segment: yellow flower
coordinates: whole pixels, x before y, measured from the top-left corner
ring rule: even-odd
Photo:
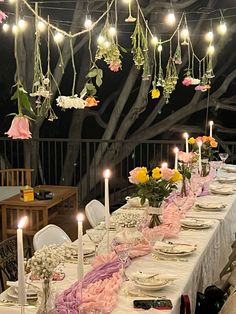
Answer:
[[[152,176],[153,178],[158,180],[159,179],[162,177],[162,172],[160,168],[158,167],[157,167],[153,169],[152,172]]]
[[[188,143],[192,145],[195,144],[196,140],[192,137],[190,139],[189,137]]]
[[[171,179],[173,182],[181,181],[183,179],[182,176],[179,171],[175,169],[174,172],[174,173]]]
[[[147,172],[147,168],[146,167],[142,167],[137,173],[136,175],[136,179],[141,183],[144,183],[148,181],[149,180],[149,176]]]
[[[160,97],[160,91],[159,90],[154,88],[153,90],[152,88],[151,95],[152,99],[155,99]]]

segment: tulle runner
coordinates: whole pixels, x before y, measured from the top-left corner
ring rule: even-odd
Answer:
[[[77,281],[69,288],[62,293],[56,300],[55,305],[57,313],[62,314],[66,314],[89,313],[95,310],[99,310],[103,313],[110,313],[116,305],[118,295],[118,291],[122,282],[122,266],[115,253],[114,251],[108,255],[101,255],[96,257],[93,262],[93,270],[86,274],[82,282]],[[164,238],[175,238],[180,231],[181,227],[180,219],[184,218],[187,211],[193,206],[197,196],[207,195],[209,192],[209,185],[213,178],[212,174],[206,177],[201,177],[198,175],[193,175],[191,181],[191,189],[189,189],[187,197],[181,198],[179,192],[172,193],[165,205],[162,219],[163,223],[160,225],[151,229],[146,227],[142,231],[145,238],[138,244],[131,249],[129,256],[131,259],[136,257],[145,255],[150,252],[150,241],[158,235],[160,235]],[[126,267],[131,263],[130,259],[127,260]]]

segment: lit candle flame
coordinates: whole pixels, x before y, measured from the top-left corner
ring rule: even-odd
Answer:
[[[106,169],[105,171],[104,169],[103,176],[105,179],[109,179],[111,176],[111,170],[110,169]]]
[[[29,217],[25,216],[19,221],[18,225],[18,229],[20,229],[24,228],[25,225],[28,219],[28,218]]]
[[[80,212],[77,216],[77,220],[78,222],[82,222],[84,219],[84,215],[81,213]]]
[[[209,121],[209,125],[211,126],[215,123],[213,121]]]
[[[185,139],[189,137],[187,136],[189,136],[187,132],[183,133],[183,136]]]

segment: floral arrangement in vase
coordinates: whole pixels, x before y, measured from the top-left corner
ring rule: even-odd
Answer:
[[[128,178],[130,183],[134,184],[136,187],[136,192],[132,195],[140,197],[142,206],[145,202],[147,198],[150,206],[155,207],[160,207],[163,201],[169,196],[171,192],[177,188],[176,182],[182,180],[182,176],[178,170],[171,169],[167,167],[161,168],[157,167],[149,171],[148,171],[146,167],[137,167],[129,172],[130,176]],[[152,214],[152,218],[150,224],[150,228],[160,224],[159,218],[157,214]]]
[[[197,138],[191,137],[188,141],[189,144],[192,145],[192,152],[198,153],[199,152],[199,148],[198,143],[201,142],[202,142],[201,151],[201,155],[202,159],[206,158],[204,159],[212,160],[214,156],[214,153],[218,152],[216,150],[218,146],[218,143],[213,137],[209,136],[198,136]]]
[[[39,279],[43,279],[42,299],[41,303],[37,312],[37,314],[50,313],[53,307],[53,303],[51,299],[51,282],[56,269],[60,264],[64,262],[65,256],[65,251],[63,248],[56,245],[48,245],[50,246],[45,246],[41,249],[35,252],[33,256],[27,261],[26,267],[26,271],[31,273],[31,278]]]
[[[178,157],[178,170],[182,176],[182,180],[181,195],[182,197],[187,196],[187,182],[189,182],[191,178],[191,174],[193,166],[193,165],[197,160],[197,154],[192,152],[186,153],[188,152],[180,151],[179,150]]]

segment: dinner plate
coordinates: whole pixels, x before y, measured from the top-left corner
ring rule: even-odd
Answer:
[[[210,188],[211,193],[216,194],[226,195],[230,195],[234,194],[234,190],[231,188],[226,189],[228,188]]]
[[[210,211],[214,210],[218,211],[216,210],[221,210],[226,207],[225,206],[224,204],[217,202],[219,203],[213,202],[196,202],[195,205],[196,208],[197,206],[197,209],[207,211],[205,210],[209,211],[208,210]]]
[[[180,244],[175,244],[161,248],[156,248],[154,249],[154,253],[158,253],[157,254],[170,257],[171,256],[186,256],[191,254],[196,250],[196,246],[189,244],[182,244],[178,243]]]
[[[12,287],[11,287],[7,289],[6,292],[9,297],[16,299],[18,299],[18,288]],[[36,291],[32,289],[28,289],[27,291],[26,289],[26,294],[27,300],[34,300],[38,298],[37,292]]]
[[[151,291],[156,291],[161,289],[170,284],[170,281],[166,280],[163,280],[158,283],[154,284],[141,283],[137,281],[132,281],[135,286],[141,289]]]
[[[236,166],[234,165],[225,165],[227,166],[223,166],[222,169],[228,172],[235,173],[236,173]]]
[[[210,223],[205,221],[206,220],[196,219],[188,219],[184,220],[185,219],[181,220],[181,226],[185,228],[196,229],[206,229],[211,227],[211,224]]]
[[[233,177],[218,177],[217,180],[222,183],[231,182],[236,182],[236,177],[234,176],[235,177],[231,176]]]

